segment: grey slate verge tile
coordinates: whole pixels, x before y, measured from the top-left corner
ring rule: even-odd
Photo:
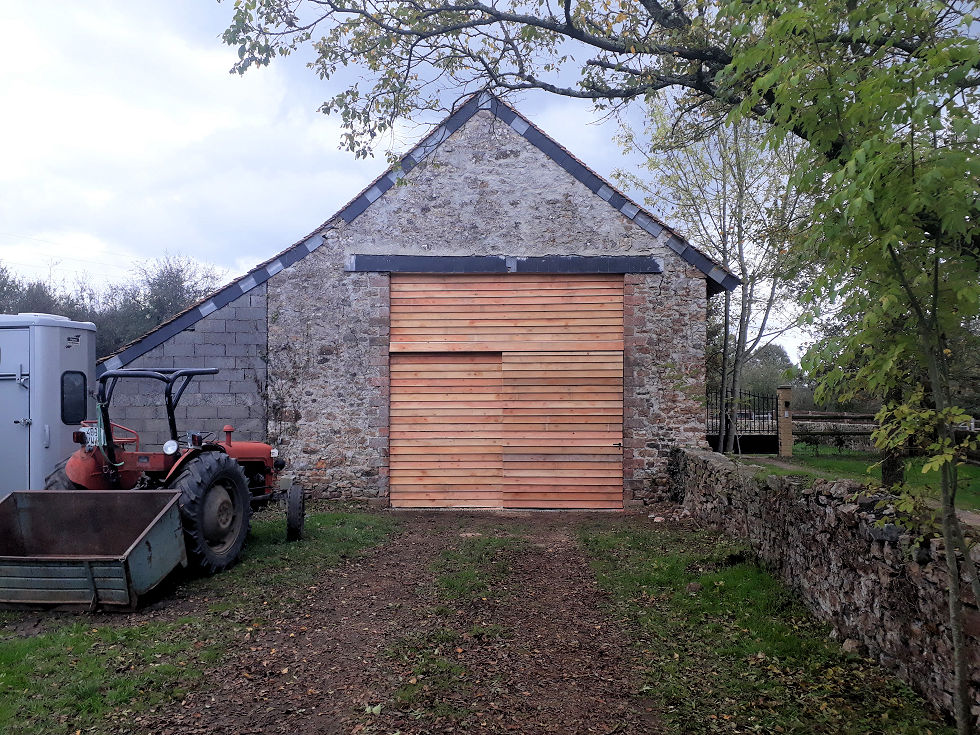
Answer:
[[[240,285],[236,283],[224,289],[213,297],[211,300],[219,309],[231,303],[243,295]]]
[[[517,116],[511,121],[510,125],[518,134],[523,136],[526,131],[530,128],[530,124],[528,122]]]
[[[370,203],[363,195],[347,206],[340,214],[340,217],[348,224],[354,221],[354,219],[366,210]]]
[[[491,105],[490,109],[492,113],[506,124],[511,125],[518,117],[517,113],[516,113],[508,107],[499,103],[495,98]]]
[[[688,247],[682,254],[683,259],[690,264],[696,267],[703,272],[708,272],[713,265],[709,259],[701,253],[693,248]]]
[[[666,244],[676,253],[680,255],[684,250],[688,248],[688,244],[678,237],[672,234],[668,239]]]
[[[615,210],[620,210],[627,201],[622,195],[614,191],[610,197],[607,201]]]

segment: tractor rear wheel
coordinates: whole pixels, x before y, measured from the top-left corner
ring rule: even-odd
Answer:
[[[68,459],[66,459],[56,465],[54,469],[45,479],[45,490],[72,490],[81,489],[81,487],[70,480],[67,474],[66,467]]]
[[[180,509],[187,548],[191,561],[207,573],[217,573],[233,565],[240,554],[249,530],[250,514],[250,494],[247,481],[240,465],[228,455],[216,451],[203,453],[190,460],[170,487],[180,492]]]

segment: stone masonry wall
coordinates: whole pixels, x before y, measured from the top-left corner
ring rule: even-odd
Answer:
[[[266,418],[264,392],[266,385],[266,287],[264,283],[199,321],[190,329],[181,332],[123,367],[128,368],[218,367],[220,371],[217,375],[196,377],[191,382],[178,405],[176,413],[178,431],[199,430],[215,432],[216,438],[223,439],[221,429],[228,422],[236,428],[234,437],[244,440],[264,441],[266,437]],[[145,447],[158,447],[170,437],[163,401],[163,383],[149,380],[120,380],[114,393],[110,414],[115,422],[137,430]]]
[[[289,468],[307,487],[326,497],[378,497],[387,496],[388,438],[388,386],[389,278],[387,274],[343,272],[343,258],[327,244],[270,281],[269,314],[269,427],[270,441],[279,446]]]
[[[706,322],[703,275],[689,267],[686,272],[668,280],[658,276],[627,274],[624,287],[624,439],[623,458],[626,500],[663,500],[668,491],[667,459],[673,446],[704,446],[705,422],[704,414]]]
[[[387,495],[388,315],[388,281],[383,275],[344,272],[345,258],[351,254],[489,255],[655,255],[664,261],[663,275],[627,276],[624,491],[627,501],[654,497],[662,492],[667,446],[677,443],[697,445],[703,440],[702,410],[695,397],[703,394],[706,294],[705,277],[680,259],[666,246],[667,231],[655,238],[606,203],[499,119],[485,111],[478,113],[350,224],[337,220],[324,229],[322,245],[269,280],[270,436],[281,445],[283,455],[308,486],[323,488],[329,495],[378,496]]]
[[[760,561],[787,584],[797,589],[814,614],[831,624],[836,635],[849,648],[862,649],[926,696],[939,710],[952,711],[952,645],[948,630],[947,577],[942,539],[933,539],[927,548],[912,547],[912,536],[893,524],[876,525],[878,497],[867,496],[863,485],[852,481],[817,480],[810,487],[795,478],[770,476],[759,479],[720,454],[701,450],[675,449],[671,457],[671,491],[697,519],[749,540]],[[965,620],[969,663],[972,674],[973,714],[980,719],[980,614],[967,579],[960,593],[966,601]],[[980,547],[973,548],[974,559],[980,564]]]

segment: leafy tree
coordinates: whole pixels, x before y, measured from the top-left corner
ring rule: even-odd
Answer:
[[[924,377],[903,402],[885,407],[877,440],[884,446],[924,436],[931,456],[924,469],[940,474],[942,528],[949,576],[949,625],[955,653],[954,712],[960,734],[971,730],[962,606],[958,592],[964,571],[978,600],[980,581],[955,510],[956,466],[967,446],[956,441],[954,428],[965,416],[952,401],[950,365],[960,359],[950,338],[980,312],[980,41],[971,30],[976,3],[927,0],[789,2],[785,0],[676,0],[634,0],[539,2],[332,0],[237,0],[225,42],[239,47],[239,72],[312,41],[315,71],[327,80],[351,63],[368,71],[367,90],[354,83],[324,103],[324,112],[339,112],[348,132],[344,144],[361,154],[399,117],[440,107],[440,95],[489,86],[499,91],[539,89],[609,105],[653,97],[660,89],[678,87],[683,110],[691,112],[717,105],[734,120],[752,118],[769,125],[774,146],[793,135],[805,142],[810,159],[797,184],[817,198],[810,244],[824,271],[814,282],[814,295],[836,301],[852,330],[833,346],[838,353],[864,364],[849,380],[858,388],[884,397],[907,376],[905,365],[915,363]],[[842,376],[830,371],[824,381],[829,390],[841,389]]]
[[[83,280],[70,288],[55,282],[20,279],[0,264],[0,313],[36,312],[57,314],[76,320],[93,322],[97,325],[96,350],[100,357],[113,352],[213,291],[218,282],[217,271],[212,267],[181,256],[167,256],[160,259],[143,263],[136,267],[136,277],[132,283],[99,288]]]
[[[795,366],[784,348],[776,344],[768,344],[755,352],[746,362],[743,377],[743,384],[745,389],[754,393],[774,395],[779,386],[792,382]]]
[[[77,304],[70,294],[60,287],[41,280],[27,280],[18,278],[0,263],[0,312],[7,313],[74,313],[77,309]]]

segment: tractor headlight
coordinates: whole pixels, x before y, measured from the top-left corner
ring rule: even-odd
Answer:
[[[179,448],[178,441],[171,439],[163,444],[163,451],[165,455],[172,455],[176,454]]]

